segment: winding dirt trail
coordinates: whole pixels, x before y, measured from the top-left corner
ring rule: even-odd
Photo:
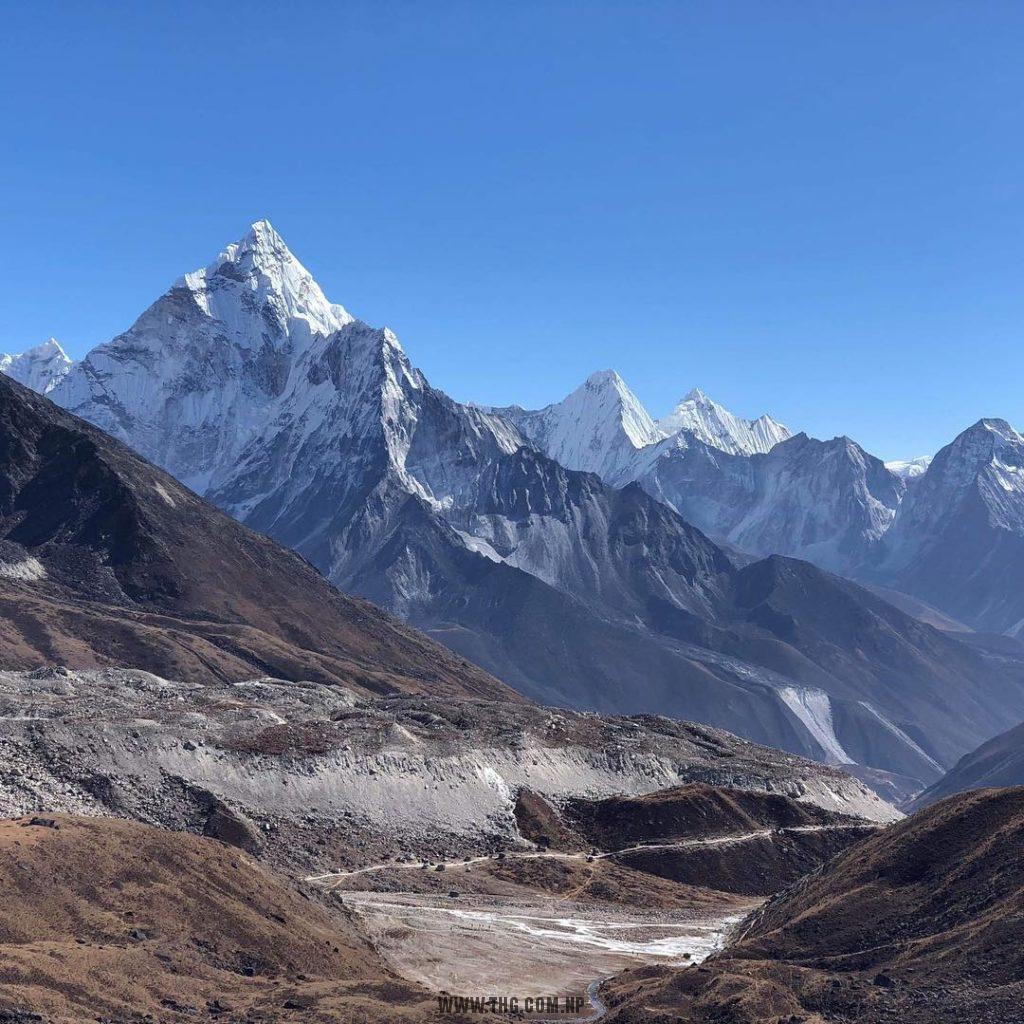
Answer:
[[[641,843],[610,851],[591,853],[587,851],[566,852],[547,850],[506,851],[502,860],[557,859],[571,861],[604,860],[635,852],[682,849],[743,843],[778,834],[815,832],[860,827],[841,824],[795,826],[786,828],[756,830],[751,832],[699,839],[690,839],[659,843]],[[430,869],[464,867],[500,859],[499,855],[488,854],[475,857],[445,861],[388,861],[349,870],[306,876],[304,882],[320,884],[334,882],[339,885],[347,879],[386,870],[423,870],[425,864]]]

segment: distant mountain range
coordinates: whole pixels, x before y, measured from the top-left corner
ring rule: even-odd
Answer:
[[[767,415],[751,422],[734,416],[694,389],[670,415],[655,423],[619,375],[607,370],[589,378],[583,386],[561,402],[532,413],[515,407],[501,410],[533,444],[564,465],[597,473],[616,487],[636,482],[719,543],[754,556],[784,554],[809,560],[825,568],[912,595],[972,629],[1014,635],[1024,634],[1024,590],[1017,585],[1024,567],[1024,437],[1003,419],[981,419],[933,457],[885,464],[845,436],[824,441],[793,433]]]
[[[389,330],[369,327],[329,300],[269,224],[261,221],[204,269],[183,276],[126,331],[69,368],[58,360],[48,378],[36,357],[9,357],[12,367],[34,366],[33,387],[126,443],[245,524],[298,551],[339,587],[377,601],[534,699],[606,711],[655,711],[714,724],[768,744],[838,763],[854,763],[930,783],[967,750],[1024,716],[1024,662],[1004,650],[963,644],[822,568],[907,593],[972,627],[1013,633],[1024,619],[1017,579],[1024,534],[1024,440],[1002,421],[982,421],[942,451],[923,472],[888,467],[845,437],[822,442],[791,431],[767,416],[743,421],[694,390],[667,417],[655,422],[614,371],[597,373],[567,399],[541,410],[491,409],[457,403],[427,383]]]
[[[597,473],[616,486],[637,478],[648,457],[673,446],[670,442],[682,438],[693,439],[718,450],[742,456],[768,452],[775,444],[791,436],[789,429],[765,415],[752,422],[735,416],[696,389],[688,393],[668,416],[655,422],[617,372],[608,369],[591,375],[582,386],[561,401],[534,412],[515,406],[492,410],[515,424],[526,439],[567,468]]]

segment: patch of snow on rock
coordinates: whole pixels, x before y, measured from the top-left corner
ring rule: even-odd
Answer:
[[[37,581],[45,578],[47,574],[45,568],[37,558],[30,556],[19,562],[10,562],[0,561],[0,577],[8,579],[27,581]]]

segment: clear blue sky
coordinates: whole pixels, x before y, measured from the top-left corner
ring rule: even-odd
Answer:
[[[391,325],[430,380],[460,399],[532,405],[558,399],[595,368],[616,367],[657,416],[694,384],[746,416],[765,411],[821,437],[845,432],[885,458],[929,453],[983,414],[1024,422],[1024,4],[947,2],[451,3],[436,3],[8,4],[0,44],[0,107],[4,156],[0,164],[0,350],[19,350],[54,333],[77,356],[126,327],[179,273],[208,261],[254,219],[268,217],[333,298],[370,323]]]

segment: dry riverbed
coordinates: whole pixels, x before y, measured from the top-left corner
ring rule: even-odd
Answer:
[[[398,974],[440,993],[491,996],[584,995],[593,981],[642,964],[677,966],[698,963],[721,946],[727,934],[761,900],[670,882],[615,863],[609,857],[519,852],[499,858],[474,858],[428,865],[392,863],[307,879],[330,890],[349,912],[384,959]]]
[[[533,901],[478,896],[453,898],[419,893],[350,892],[339,895],[380,953],[399,974],[434,990],[462,994],[510,995],[524,993],[582,994],[592,981],[644,963],[674,966],[698,963],[721,946],[726,932],[760,901],[738,906],[734,899],[724,898],[720,907],[650,913],[608,904],[580,903],[539,898]]]

